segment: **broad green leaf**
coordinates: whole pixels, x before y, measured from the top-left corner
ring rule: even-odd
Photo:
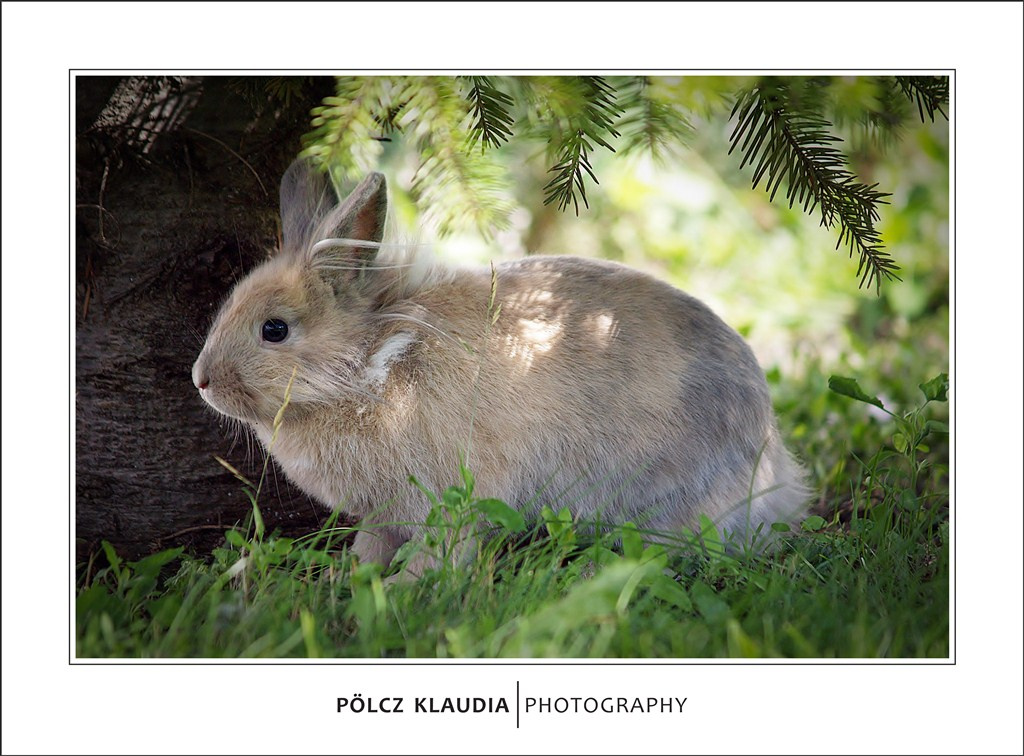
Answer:
[[[316,622],[312,614],[306,609],[300,610],[300,625],[307,658],[319,658],[322,654],[316,636]]]
[[[662,574],[656,576],[652,582],[650,588],[651,593],[657,598],[676,607],[685,612],[692,612],[693,606],[689,596],[683,586],[666,575]]]
[[[920,501],[913,491],[905,490],[901,492],[899,504],[902,508],[908,511],[916,511],[920,509],[921,502]]]
[[[79,623],[91,613],[97,614],[116,601],[104,585],[100,583],[95,583],[76,595],[76,614]]]
[[[461,505],[465,503],[466,499],[465,490],[459,487],[453,486],[446,489],[442,496],[442,500],[445,506],[451,510],[457,510],[461,509]]]
[[[475,486],[475,480],[472,471],[463,465],[460,465],[460,470],[467,496],[471,496]]]
[[[392,559],[391,566],[396,567],[404,568],[404,565],[416,555],[423,551],[423,543],[416,539],[411,539],[400,546]]]
[[[947,401],[947,395],[949,383],[948,374],[942,373],[926,383],[919,384],[919,387],[922,391],[926,399],[930,401]]]
[[[520,532],[527,528],[522,514],[501,500],[495,499],[482,499],[475,503],[476,508],[492,523],[499,525],[512,532]]]
[[[722,539],[714,522],[703,513],[699,518],[701,530],[701,540],[708,555],[713,560],[725,556],[725,548],[723,544]]]
[[[265,526],[259,507],[254,500],[252,506],[254,519],[256,540],[262,540],[265,532]]]
[[[133,568],[140,573],[149,574],[157,574],[162,567],[180,556],[184,552],[184,547],[176,547],[178,548],[167,549],[145,557],[135,562],[130,563]]]
[[[784,522],[775,522],[771,524],[771,530],[775,532],[791,532],[791,526]]]
[[[643,543],[640,535],[633,523],[625,523],[620,530],[621,534],[623,553],[626,558],[640,560],[643,550]]]
[[[447,527],[449,521],[445,514],[445,511],[439,506],[434,506],[429,511],[425,519],[425,524],[432,528],[442,528]]]
[[[557,538],[572,527],[572,515],[568,508],[564,506],[557,514],[546,505],[541,509],[541,518],[544,523],[549,535],[553,538]]]
[[[112,570],[120,581],[122,578],[121,565],[122,561],[111,544],[108,541],[104,540],[100,542]]]
[[[689,594],[701,615],[710,622],[717,623],[726,620],[730,614],[729,605],[716,594],[713,589],[706,584],[698,581],[691,586]]]
[[[148,610],[155,624],[165,629],[169,627],[180,610],[182,605],[182,599],[177,593],[167,593],[153,599],[150,603]]]
[[[616,601],[615,609],[617,614],[622,615],[627,611],[631,600],[634,594],[639,587],[647,581],[660,573],[657,567],[651,563],[642,563],[637,565],[622,589]]]
[[[143,574],[135,575],[129,583],[129,588],[125,594],[125,599],[131,604],[137,604],[142,602],[153,590],[156,586],[157,582],[157,575],[155,574]]]
[[[850,522],[849,525],[851,532],[866,533],[876,527],[875,521],[868,519],[858,519]]]
[[[614,563],[622,559],[617,553],[595,541],[593,545],[586,550],[587,557],[597,565],[604,566]]]
[[[762,656],[759,644],[744,632],[737,620],[730,618],[726,624],[727,636],[731,657],[756,658]]]
[[[289,538],[280,537],[272,539],[270,546],[270,552],[280,559],[292,552],[294,540]]]
[[[643,549],[641,557],[641,563],[646,564],[650,563],[663,570],[667,566],[668,560],[668,556],[663,546],[659,544],[652,544]]]
[[[366,631],[371,631],[377,616],[376,605],[372,590],[365,586],[354,591],[350,604],[350,613],[357,619],[361,626]]]
[[[884,410],[884,404],[876,397],[870,396],[861,389],[856,379],[838,376],[830,376],[828,384],[830,390],[841,395],[874,405]]]
[[[828,523],[825,519],[817,515],[812,515],[804,520],[801,525],[802,530],[809,532],[817,531],[823,528]]]

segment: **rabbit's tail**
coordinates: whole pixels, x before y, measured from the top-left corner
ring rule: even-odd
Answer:
[[[806,515],[811,494],[807,481],[807,472],[786,448],[774,431],[765,444],[747,491],[740,497],[734,497],[735,502],[718,520],[720,531],[731,533],[736,543],[762,544],[771,540],[774,524],[779,523],[795,528]]]

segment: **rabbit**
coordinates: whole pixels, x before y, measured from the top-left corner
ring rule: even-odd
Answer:
[[[387,209],[385,177],[372,172],[338,205],[328,179],[306,160],[297,160],[281,179],[281,248],[234,287],[215,320],[191,374],[201,396],[214,410],[249,426],[290,480],[327,508],[340,508],[362,521],[351,549],[359,560],[388,565],[400,545],[417,536],[431,503],[409,480],[412,475],[428,490],[440,491],[457,482],[462,462],[475,473],[476,496],[501,499],[527,515],[567,505],[580,520],[636,523],[651,531],[677,532],[707,514],[724,531],[752,540],[777,521],[793,522],[804,513],[809,495],[803,470],[781,441],[764,374],[746,342],[700,301],[647,274],[613,262],[569,256],[533,256],[482,269],[423,264],[415,255],[382,243]],[[432,563],[428,555],[416,568],[421,571]],[[290,383],[288,406],[279,416]]]

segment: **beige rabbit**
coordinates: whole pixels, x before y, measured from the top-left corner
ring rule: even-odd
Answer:
[[[398,547],[419,532],[414,524],[425,520],[430,502],[408,481],[411,474],[430,490],[440,491],[458,481],[460,459],[475,473],[477,495],[501,499],[530,515],[545,505],[570,508],[577,518],[637,522],[641,527],[669,531],[695,524],[702,513],[747,542],[774,521],[791,521],[803,513],[807,496],[802,471],[781,442],[763,373],[743,339],[698,300],[650,276],[618,264],[566,256],[532,257],[497,266],[493,293],[491,270],[424,268],[381,243],[387,206],[384,176],[371,173],[339,207],[325,178],[300,160],[286,172],[281,187],[282,250],[238,283],[219,314],[192,371],[202,398],[218,411],[250,426],[290,479],[328,508],[341,508],[364,521],[353,549],[359,558],[388,564]],[[271,447],[274,420],[295,370],[289,403]]]

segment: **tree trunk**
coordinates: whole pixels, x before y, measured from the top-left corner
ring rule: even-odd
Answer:
[[[212,318],[230,287],[277,244],[277,180],[299,149],[299,137],[309,126],[309,109],[331,91],[331,79],[295,79],[143,77],[81,77],[76,79],[76,426],[75,524],[78,559],[83,561],[106,539],[129,559],[178,544],[206,550],[221,539],[226,528],[247,517],[252,508],[240,482],[213,458],[221,455],[254,482],[260,478],[264,458],[259,444],[206,408],[192,383],[190,372]],[[326,514],[279,475],[270,463],[258,504],[269,531],[277,527],[294,534],[314,529]]]

